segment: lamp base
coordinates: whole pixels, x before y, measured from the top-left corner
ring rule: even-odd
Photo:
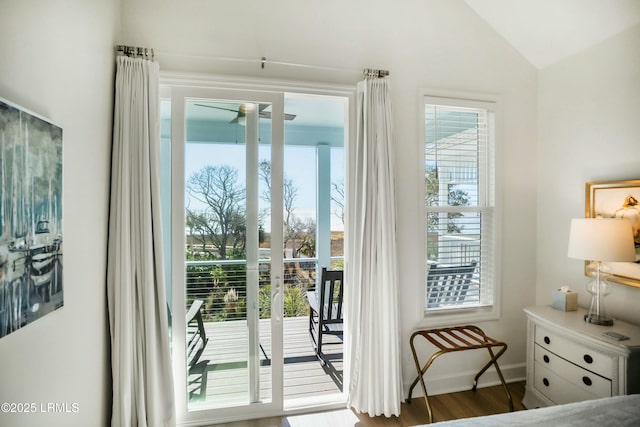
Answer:
[[[584,315],[584,321],[590,323],[603,326],[611,326],[614,324],[613,319],[607,316],[599,315],[591,313],[589,313]]]
[[[601,271],[601,263],[598,261],[596,268],[596,275],[595,280],[587,284],[587,290],[592,296],[591,303],[589,309],[584,317],[585,322],[597,325],[606,326],[612,326],[614,322],[612,318],[607,313],[604,303],[604,297],[609,294],[609,289],[607,281],[603,280],[609,275]]]

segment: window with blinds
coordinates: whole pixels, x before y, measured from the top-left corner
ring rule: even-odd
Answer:
[[[427,269],[424,305],[425,312],[441,312],[457,309],[488,307],[494,305],[494,208],[494,111],[492,103],[425,97],[424,109],[425,175],[426,258]]]

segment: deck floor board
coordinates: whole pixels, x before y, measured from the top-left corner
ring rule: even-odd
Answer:
[[[247,363],[248,357],[248,330],[246,321],[239,320],[223,322],[204,322],[208,342],[199,360],[198,366],[189,376],[189,390],[194,393],[189,403],[190,409],[206,407],[218,407],[248,403],[249,397],[249,384]],[[308,331],[308,317],[284,318],[284,399],[290,399],[339,393],[341,389],[343,365],[343,343],[338,337],[328,335],[323,343],[323,352],[329,361],[326,367],[322,366],[315,354]],[[271,401],[271,366],[262,351],[271,359],[271,332],[269,320],[261,319],[259,323],[260,361],[260,400]]]

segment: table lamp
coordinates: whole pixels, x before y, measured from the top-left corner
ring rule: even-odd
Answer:
[[[632,262],[636,260],[634,243],[631,223],[627,220],[614,218],[579,218],[571,220],[568,253],[569,258],[593,261],[595,265],[595,282],[590,283],[587,289],[592,294],[592,299],[588,313],[584,317],[585,321],[594,324],[608,326],[613,325],[613,319],[607,315],[602,301],[606,290],[606,283],[601,276],[602,262]]]

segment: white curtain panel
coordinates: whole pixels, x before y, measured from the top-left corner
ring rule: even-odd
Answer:
[[[168,318],[164,283],[159,184],[159,65],[147,59],[118,56],[117,61],[116,88],[112,158],[111,192],[108,247],[107,287],[111,342],[113,391],[112,426],[175,426],[174,392],[169,345]]]
[[[349,148],[350,168],[348,185],[347,230],[348,234],[347,253],[348,264],[346,286],[348,310],[346,319],[350,351],[350,381],[348,405],[361,413],[390,416],[400,414],[400,405],[403,398],[402,386],[398,312],[398,283],[396,245],[395,188],[391,105],[388,79],[372,78],[358,83],[357,142]]]

